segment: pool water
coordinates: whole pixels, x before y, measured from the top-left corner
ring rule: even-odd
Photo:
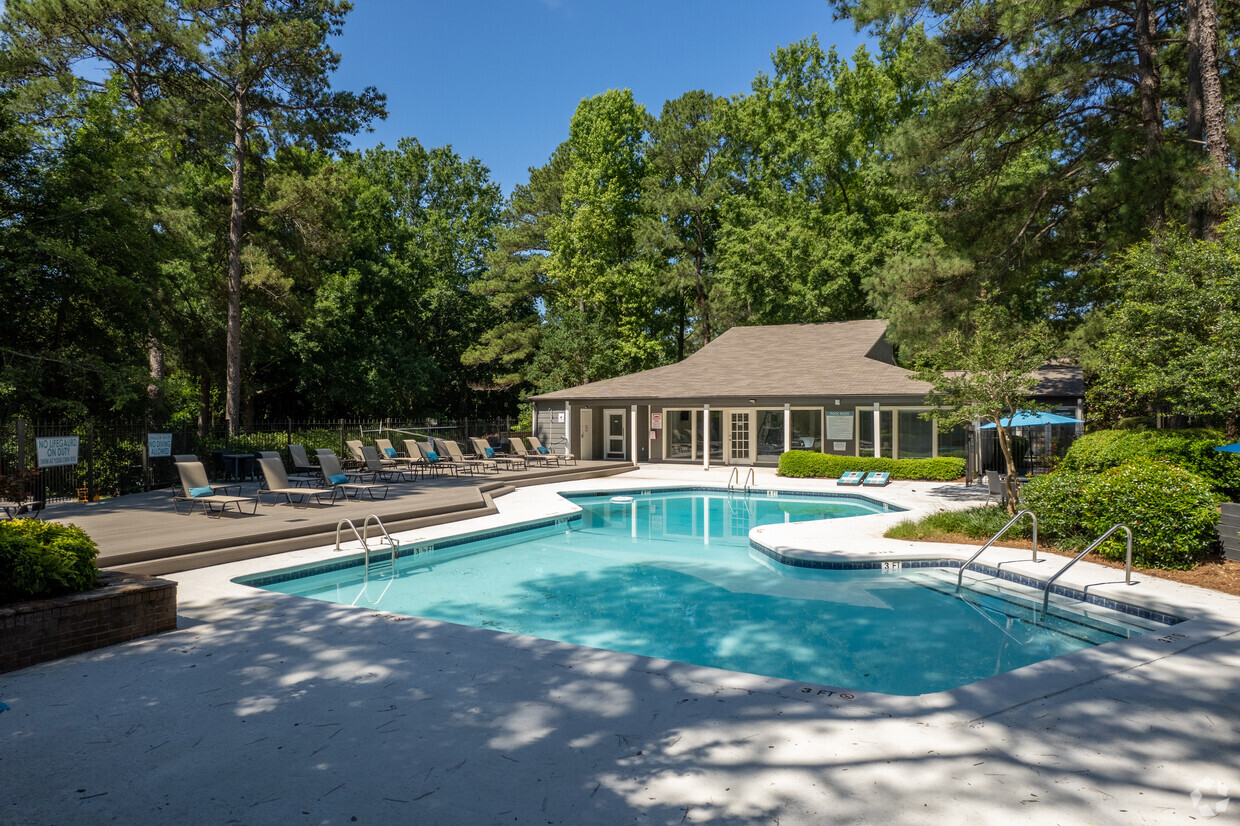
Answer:
[[[441,548],[400,558],[395,573],[365,576],[360,566],[288,579],[262,586],[270,590],[598,648],[854,690],[913,695],[949,689],[1087,647],[1144,633],[1150,625],[1092,611],[1090,616],[1063,613],[1038,622],[1035,594],[1023,598],[1000,590],[955,592],[956,569],[818,570],[785,566],[748,547],[748,529],[759,524],[882,513],[885,506],[872,500],[732,494],[699,490],[635,495],[630,503],[594,496],[574,500],[583,508],[580,520]]]

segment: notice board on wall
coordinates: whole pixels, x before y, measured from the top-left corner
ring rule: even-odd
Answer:
[[[826,411],[826,440],[852,440],[854,436],[854,412],[844,412]]]

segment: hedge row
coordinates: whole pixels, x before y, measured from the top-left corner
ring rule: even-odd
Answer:
[[[837,478],[848,471],[889,472],[894,480],[913,480],[951,481],[963,478],[965,471],[965,459],[946,457],[926,459],[900,459],[842,456],[806,451],[793,450],[782,454],[779,461],[779,476],[805,478]]]
[[[76,527],[25,519],[0,522],[0,604],[81,592],[92,588],[96,585],[97,570],[95,564],[98,548],[85,532]]]
[[[1233,454],[1219,453],[1213,449],[1229,441],[1221,431],[1209,429],[1185,429],[1181,430],[1112,430],[1098,431],[1078,438],[1069,449],[1061,465],[1065,471],[1096,473],[1133,462],[1159,461],[1169,463],[1202,477],[1217,492],[1231,498],[1240,495],[1240,457]]]
[[[1174,569],[1189,569],[1215,548],[1219,496],[1201,476],[1167,462],[1139,460],[1094,473],[1064,470],[1035,479],[1022,488],[1022,505],[1038,515],[1040,530],[1048,537],[1079,537],[1091,540],[1116,524],[1127,524],[1133,531],[1134,565]],[[1122,531],[1097,550],[1105,557],[1122,561],[1126,548]]]

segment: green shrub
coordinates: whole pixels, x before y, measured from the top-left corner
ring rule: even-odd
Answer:
[[[900,459],[840,456],[807,451],[794,451],[782,453],[779,462],[779,474],[786,477],[809,478],[836,478],[848,471],[888,471],[894,480],[915,480],[950,481],[964,477],[965,462],[962,458],[945,457],[926,459]]]
[[[1040,528],[1046,536],[1099,536],[1114,524],[1127,524],[1134,533],[1134,565],[1173,569],[1189,569],[1214,549],[1219,497],[1205,480],[1195,474],[1166,462],[1132,462],[1097,473],[1062,471],[1033,480],[1022,490],[1023,505],[1038,514]],[[1123,560],[1125,545],[1122,532],[1098,549],[1105,558]]]
[[[1213,448],[1228,442],[1221,431],[1208,429],[1185,429],[1181,430],[1110,430],[1091,433],[1076,440],[1068,451],[1061,465],[1063,470],[1097,472],[1132,462],[1150,460],[1168,462],[1203,477],[1215,490],[1230,498],[1240,495],[1240,456],[1216,452]]]
[[[95,561],[98,554],[97,545],[78,527],[24,519],[0,522],[0,604],[84,591],[95,587],[97,573]]]

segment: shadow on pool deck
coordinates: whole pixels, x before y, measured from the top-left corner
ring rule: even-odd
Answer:
[[[906,703],[904,712],[878,713],[831,698],[776,692],[758,678],[261,592],[245,599],[183,601],[193,627],[8,675],[0,683],[0,698],[12,705],[0,720],[0,762],[9,792],[0,804],[0,822],[92,822],[471,823],[988,823],[1180,823],[1193,813],[1189,793],[1205,775],[1237,783],[1240,641],[1233,635],[1202,650],[1084,684],[969,725],[974,709]],[[973,697],[979,703],[1002,708],[1003,697]]]

